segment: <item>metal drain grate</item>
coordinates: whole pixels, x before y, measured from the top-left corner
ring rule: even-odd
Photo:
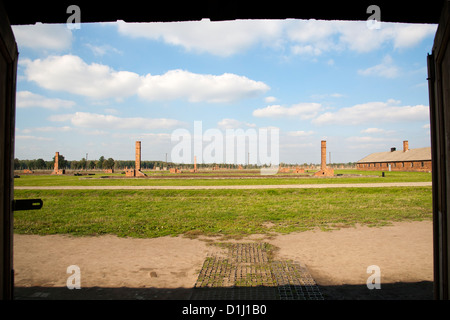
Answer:
[[[226,244],[225,246],[228,250],[227,258],[214,256],[207,257],[199,274],[191,299],[206,299],[221,300],[232,299],[239,300],[243,299],[252,300],[276,300],[323,299],[317,286],[305,267],[290,261],[271,261],[271,246],[266,243],[240,243],[238,244]]]
[[[278,289],[281,300],[322,300],[323,298],[318,287],[306,268],[290,261],[277,261],[271,263],[273,275],[277,284]]]

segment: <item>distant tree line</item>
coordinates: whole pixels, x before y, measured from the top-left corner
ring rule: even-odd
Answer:
[[[80,160],[66,160],[64,156],[60,154],[58,160],[58,165],[59,169],[85,170],[86,169],[90,170],[97,169],[117,169],[134,168],[135,164],[135,160],[115,160],[111,158],[106,159],[103,155],[97,160],[87,160],[83,158]],[[54,170],[55,157],[53,157],[51,161],[46,161],[41,158],[30,160],[21,160],[17,158],[14,159],[14,170],[23,170],[27,169],[34,170]],[[164,167],[174,167],[175,164],[162,161],[141,161],[141,169],[153,169],[157,167],[163,168]]]
[[[83,158],[80,160],[66,160],[63,155],[59,154],[58,165],[59,169],[83,170],[108,169],[122,170],[126,168],[134,168],[135,164],[135,160],[116,160],[102,156],[97,160],[87,160]],[[55,156],[51,161],[46,161],[41,158],[30,160],[20,160],[16,158],[14,160],[14,170],[21,170],[27,169],[34,170],[52,170],[54,167]],[[194,168],[194,164],[178,164],[170,162],[160,161],[141,161],[141,169],[147,169],[151,170],[159,167],[160,169],[177,167],[190,168]],[[254,164],[223,164],[213,163],[203,164],[201,163],[196,165],[198,169],[214,168],[223,168],[238,169],[240,165],[244,169],[257,169],[263,167],[269,167],[266,165],[262,166]],[[297,164],[280,163],[280,167],[313,166],[318,164],[309,163]],[[347,166],[354,166],[355,162],[350,162],[346,163],[332,163],[331,166],[338,166],[342,165]]]
[[[97,160],[88,160],[87,162],[85,158],[83,158],[80,160],[66,160],[63,155],[60,154],[58,160],[58,165],[59,169],[70,169],[74,170],[93,169],[110,169],[115,168],[116,162],[114,159],[110,158],[106,159],[102,156]],[[37,159],[29,160],[22,160],[15,158],[14,161],[14,170],[22,170],[26,169],[35,170],[39,170],[54,169],[55,157],[50,161],[46,161],[41,158]]]

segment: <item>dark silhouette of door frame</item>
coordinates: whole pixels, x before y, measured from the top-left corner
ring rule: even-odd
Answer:
[[[449,237],[450,221],[448,214],[450,207],[450,165],[450,51],[446,49],[450,48],[450,1],[445,0],[432,52],[428,57],[430,112],[430,122],[433,168],[433,234],[435,299],[449,299]],[[0,299],[13,299],[13,202],[13,179],[15,116],[15,95],[18,52],[11,26],[2,1],[0,1],[0,184]],[[258,7],[253,11],[232,1],[206,1],[196,5],[189,11],[175,6],[171,10],[172,3],[161,2],[161,11],[154,8],[155,3],[149,4],[150,11],[129,9],[132,5],[118,6],[115,10],[113,4],[108,8],[114,12],[111,16],[105,15],[105,8],[101,5],[99,10],[86,10],[87,15],[82,14],[93,22],[114,21],[121,18],[125,20],[124,15],[136,14],[130,18],[134,21],[176,21],[197,20],[208,16],[213,20],[229,20],[243,18],[293,18],[342,19],[346,20],[357,19],[364,19],[364,10],[368,3],[361,1],[355,1],[355,5],[347,8],[339,2],[331,1],[311,3],[312,8],[301,8],[296,17],[294,12],[289,12],[290,8],[282,9],[285,4],[276,4],[265,11]],[[65,23],[64,9],[68,6],[66,2],[51,3],[38,1],[27,5],[34,6],[32,10],[22,11],[23,4],[18,2],[9,2],[8,7],[12,13],[12,19],[22,19],[22,23],[35,23],[33,15],[45,13],[52,15],[47,19],[43,18],[42,22],[52,22]],[[399,11],[393,11],[403,15],[398,22],[420,22],[421,18],[427,19],[435,14],[438,2],[423,3],[400,7]],[[395,2],[386,2],[382,8],[388,7]],[[170,16],[170,10],[178,13]]]
[[[450,220],[448,216],[450,209],[450,169],[450,45],[450,2],[447,1],[442,11],[431,54],[428,55],[428,74],[430,109],[430,125],[432,152],[433,190],[433,234],[434,266],[434,291],[435,299],[449,300],[449,241],[448,232],[450,228]]]
[[[0,2],[0,145],[1,149],[0,158],[0,246],[2,254],[0,257],[0,299],[9,300],[13,298],[13,286],[14,282],[13,267],[13,207],[14,147],[15,117],[16,75],[17,68],[18,52],[14,36],[7,15],[2,7],[3,3]]]

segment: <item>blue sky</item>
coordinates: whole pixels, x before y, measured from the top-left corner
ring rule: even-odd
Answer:
[[[194,121],[202,121],[202,129],[249,129],[278,128],[280,133],[279,160],[288,163],[320,163],[320,141],[325,138],[332,162],[354,162],[373,152],[387,151],[392,147],[401,148],[403,140],[408,140],[410,148],[430,147],[426,56],[431,50],[437,25],[413,25],[381,22],[380,29],[369,29],[365,21],[260,20],[212,22],[204,20],[196,22],[134,24],[122,22],[110,23],[82,24],[80,29],[70,29],[65,25],[38,24],[30,26],[12,26],[19,49],[17,94],[15,158],[51,160],[57,150],[69,160],[79,160],[88,154],[88,159],[98,159],[101,155],[123,161],[134,159],[134,141],[142,140],[142,160],[165,160],[166,152],[170,156],[175,143],[171,141],[171,134],[180,127],[193,132]]]

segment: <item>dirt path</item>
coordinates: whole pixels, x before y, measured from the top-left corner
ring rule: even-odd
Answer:
[[[16,296],[20,299],[188,299],[207,255],[220,254],[222,249],[208,244],[215,241],[225,241],[218,238],[200,239],[189,239],[182,237],[167,237],[152,239],[119,238],[114,236],[78,237],[58,235],[41,236],[15,234],[14,239],[14,260]],[[433,284],[432,221],[395,223],[391,226],[372,228],[360,226],[331,231],[309,231],[276,236],[272,238],[256,235],[246,239],[232,242],[248,242],[263,241],[277,247],[274,259],[291,260],[306,266],[326,299],[433,299]],[[80,266],[81,290],[70,290],[66,288],[67,268],[70,264]],[[368,277],[367,266],[377,265],[381,272],[381,290],[369,290],[366,285]]]
[[[385,187],[415,187],[432,186],[432,182],[398,182],[396,183],[372,183],[338,184],[298,184],[276,185],[232,185],[210,186],[16,186],[15,189],[20,190],[200,190],[205,189],[209,190],[220,189],[289,189],[293,188],[297,189],[322,188],[362,188]]]

